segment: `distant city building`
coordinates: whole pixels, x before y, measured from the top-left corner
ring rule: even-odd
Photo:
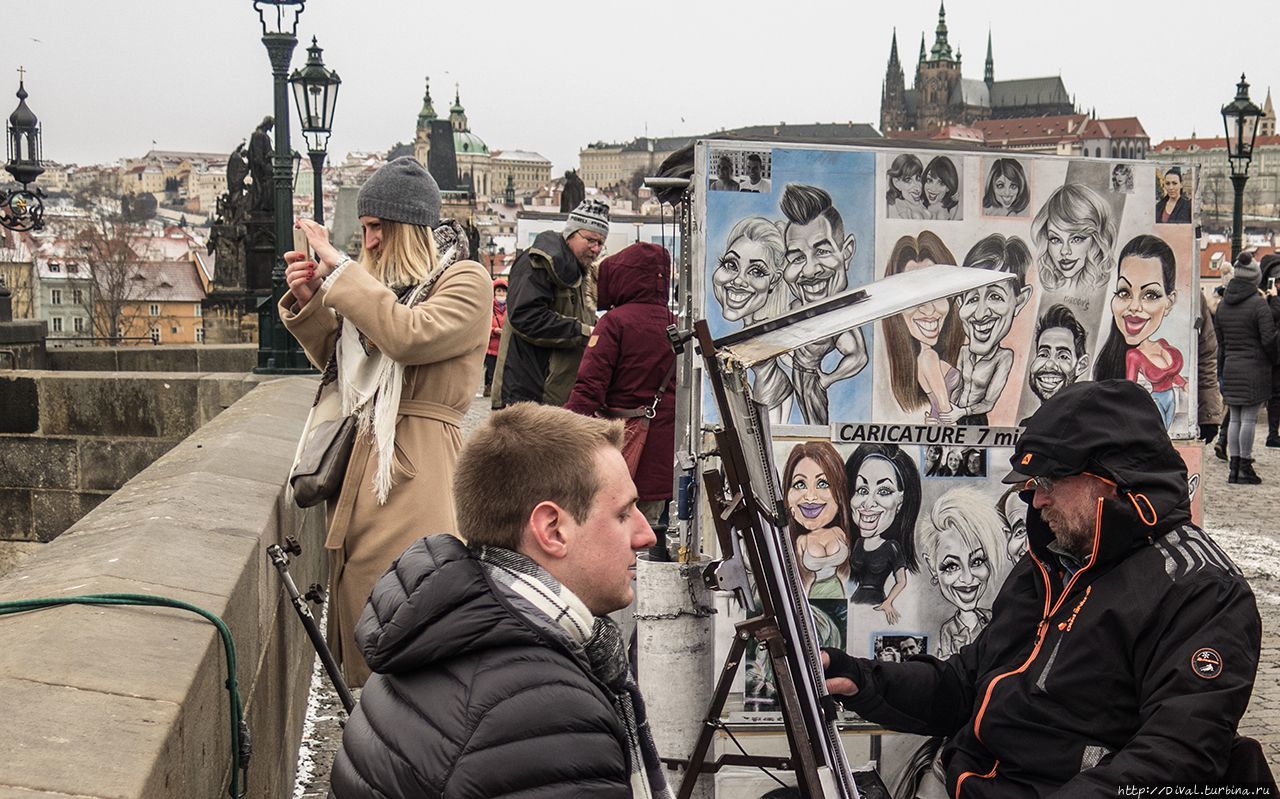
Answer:
[[[991,37],[989,33],[983,80],[962,77],[962,57],[958,48],[953,52],[948,36],[944,6],[940,6],[933,47],[926,52],[924,33],[911,89],[906,88],[904,68],[899,58],[896,31],[893,36],[882,92],[880,128],[886,134],[906,130],[932,131],[952,125],[971,126],[982,120],[1071,115],[1077,113],[1074,100],[1067,92],[1060,76],[996,81]]]
[[[1152,160],[1177,164],[1189,164],[1199,167],[1199,199],[1202,223],[1210,229],[1226,229],[1230,226],[1234,200],[1225,137],[1193,137],[1168,139],[1153,145],[1148,157]],[[1274,225],[1280,218],[1280,136],[1273,133],[1263,135],[1260,131],[1256,138],[1242,209],[1246,225]],[[1259,130],[1275,130],[1275,114],[1272,108],[1260,122]]]
[[[49,346],[63,346],[56,340],[93,336],[93,313],[92,270],[85,248],[72,237],[51,236],[43,239],[33,239],[35,248],[33,262],[35,280],[33,318],[46,320],[48,326]],[[83,347],[88,341],[77,344]]]
[[[34,308],[35,304],[33,292],[33,261],[29,236],[0,227],[0,285],[9,289],[11,293],[11,307],[14,319],[28,319],[35,318]]]
[[[724,136],[745,139],[783,139],[789,141],[821,141],[825,143],[852,143],[881,138],[873,126],[862,123],[833,123],[757,125],[718,131],[702,135],[658,138],[641,137],[624,144],[599,142],[587,145],[579,154],[579,175],[586,186],[605,188],[627,185],[638,171],[647,176],[655,174],[658,166],[669,156],[697,139]]]
[[[552,164],[550,160],[535,152],[516,150],[495,151],[492,157],[491,170],[496,179],[500,180],[505,188],[507,176],[511,176],[516,194],[522,196],[535,192],[551,181],[551,172]]]
[[[1097,120],[1083,113],[1054,116],[981,120],[969,125],[954,124],[931,130],[901,130],[888,133],[887,138],[909,140],[945,140],[1019,152],[1051,154],[1081,157],[1143,159],[1150,148],[1149,136],[1136,116]]]

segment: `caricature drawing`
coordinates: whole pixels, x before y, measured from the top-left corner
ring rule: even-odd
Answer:
[[[956,220],[961,218],[961,210],[959,198],[960,182],[959,174],[952,159],[946,156],[935,156],[923,171],[923,192],[930,219],[939,220]]]
[[[997,158],[992,163],[988,173],[983,199],[983,212],[989,216],[1020,216],[1024,214],[1030,202],[1030,192],[1025,171],[1021,163],[1013,158]]]
[[[900,154],[895,158],[886,174],[888,187],[886,191],[886,214],[888,218],[907,219],[930,219],[929,211],[924,202],[923,176],[924,168],[919,158],[910,154]]]
[[[856,447],[843,466],[851,493],[851,519],[857,534],[850,551],[850,574],[855,587],[849,601],[855,604],[868,604],[883,612],[889,624],[897,624],[901,614],[893,604],[907,586],[908,572],[917,570],[913,532],[921,501],[920,477],[915,462],[902,450],[893,444],[864,444]],[[894,584],[886,595],[884,586],[891,576]]]
[[[1075,183],[1067,183],[1057,189],[1037,213],[1032,223],[1032,234],[1039,251],[1038,259],[1040,280],[1046,290],[1100,288],[1108,282],[1111,262],[1110,254],[1117,234],[1117,223],[1106,200],[1090,187]]]
[[[1032,256],[1021,238],[993,234],[979,241],[965,257],[963,266],[1013,274],[1015,278],[967,292],[960,297],[957,311],[966,331],[966,341],[960,351],[956,365],[961,375],[961,385],[954,411],[959,425],[988,425],[988,413],[994,408],[1007,383],[1014,361],[1014,350],[1001,345],[1012,328],[1015,316],[1022,312],[1034,290],[1025,280]]]
[[[1114,164],[1111,175],[1111,190],[1118,193],[1132,193],[1134,188],[1134,181],[1132,167],[1127,164]]]
[[[849,574],[849,494],[842,459],[831,443],[823,441],[797,443],[788,456],[783,475],[786,504],[789,512],[789,528],[803,584],[810,599],[843,599],[847,596],[845,587]]]
[[[848,270],[858,245],[853,234],[846,235],[843,219],[833,204],[830,194],[818,187],[788,183],[779,204],[784,217],[785,264],[782,278],[793,295],[792,309],[824,300],[845,290],[848,284]],[[828,390],[834,383],[857,375],[867,365],[868,355],[862,330],[856,329],[794,349],[791,353],[794,387],[805,425],[825,425],[829,423]],[[822,362],[832,351],[839,351],[840,358],[830,372],[822,372]]]
[[[954,402],[960,391],[961,375],[955,364],[964,340],[962,327],[950,299],[940,298],[881,321],[889,360],[891,389],[898,404],[904,411],[913,411],[929,405],[924,417],[927,423],[955,424]],[[922,231],[918,237],[904,236],[895,244],[885,271],[885,277],[936,264],[954,264],[955,258],[938,236],[930,231]]]
[[[774,222],[761,217],[747,217],[737,222],[729,233],[724,254],[720,258],[712,275],[712,291],[727,322],[741,321],[747,326],[768,320],[787,311],[790,302],[787,291],[782,288],[784,245],[782,233]],[[776,359],[771,359],[751,367],[754,375],[753,397],[770,409],[770,420],[776,423],[785,423],[790,414],[794,390],[791,380]]]
[[[991,619],[989,607],[1007,570],[996,566],[995,559],[1005,560],[1003,526],[988,497],[973,489],[955,488],[941,496],[931,508],[929,520],[918,533],[918,548],[935,585],[945,600],[956,608],[956,612],[940,626],[936,656],[945,659],[973,641]]]
[[[1175,392],[1186,388],[1186,380],[1182,377],[1183,355],[1166,340],[1152,338],[1176,302],[1176,261],[1172,249],[1159,237],[1143,233],[1129,241],[1122,250],[1119,259],[1116,286],[1111,303],[1114,324],[1097,358],[1094,379],[1121,378],[1137,381],[1150,391],[1167,428],[1172,422],[1177,403]]]
[[[1025,488],[1021,485],[1012,485],[1002,494],[995,506],[1002,523],[1006,541],[1005,546],[1006,555],[1010,564],[1016,564],[1027,551],[1027,537],[1026,516],[1027,504],[1018,494]]]
[[[1087,373],[1089,365],[1089,355],[1086,350],[1086,332],[1071,310],[1065,305],[1055,304],[1038,320],[1034,340],[1034,350],[1028,378],[1030,390],[1042,401],[1047,400],[1064,387],[1070,385]]]

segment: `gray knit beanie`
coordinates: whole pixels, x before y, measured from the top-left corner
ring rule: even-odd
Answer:
[[[562,234],[566,239],[573,233],[579,230],[586,230],[598,233],[603,237],[607,237],[609,233],[609,206],[602,201],[588,199],[582,201],[569,215]]]
[[[383,165],[360,188],[357,199],[357,216],[372,216],[381,219],[422,226],[434,227],[440,220],[441,196],[437,182],[417,160],[409,156],[402,156]]]
[[[1255,286],[1259,285],[1261,278],[1261,271],[1259,265],[1251,258],[1240,257],[1234,266],[1233,279],[1242,279],[1250,281]]]

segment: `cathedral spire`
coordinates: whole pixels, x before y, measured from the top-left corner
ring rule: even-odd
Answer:
[[[893,32],[889,62],[889,67],[892,71],[895,67],[900,67],[898,52],[898,46],[896,36],[896,26],[893,30]]]
[[[425,124],[438,118],[433,106],[430,93],[430,80],[428,76],[426,79],[426,87],[423,100],[423,105],[418,117],[419,128],[425,126]]]
[[[990,29],[989,28],[987,50],[984,73],[984,81],[987,85],[989,89],[994,82],[994,66],[992,44],[992,38]]]
[[[948,36],[945,18],[945,3],[940,1],[939,18],[935,33],[935,42],[931,52],[932,60],[937,61],[945,60],[948,61],[952,60],[952,55],[951,48],[948,41]]]
[[[925,35],[922,31],[920,48],[919,55],[919,62],[922,63],[926,61],[926,42]]]

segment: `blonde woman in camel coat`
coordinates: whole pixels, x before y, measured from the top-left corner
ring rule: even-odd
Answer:
[[[414,159],[402,158],[387,164],[363,186],[356,205],[364,230],[364,250],[358,262],[350,261],[329,243],[325,229],[308,220],[299,221],[316,256],[313,261],[301,252],[286,253],[286,279],[291,290],[280,302],[281,319],[323,373],[322,390],[338,390],[345,414],[356,413],[360,429],[340,492],[327,506],[330,603],[328,640],[351,687],[362,686],[370,673],[352,633],[375,582],[408,545],[425,534],[457,533],[451,490],[453,472],[462,441],[460,423],[481,380],[492,305],[492,283],[481,265],[466,258],[466,239],[457,223],[439,224],[439,191],[427,172]]]

